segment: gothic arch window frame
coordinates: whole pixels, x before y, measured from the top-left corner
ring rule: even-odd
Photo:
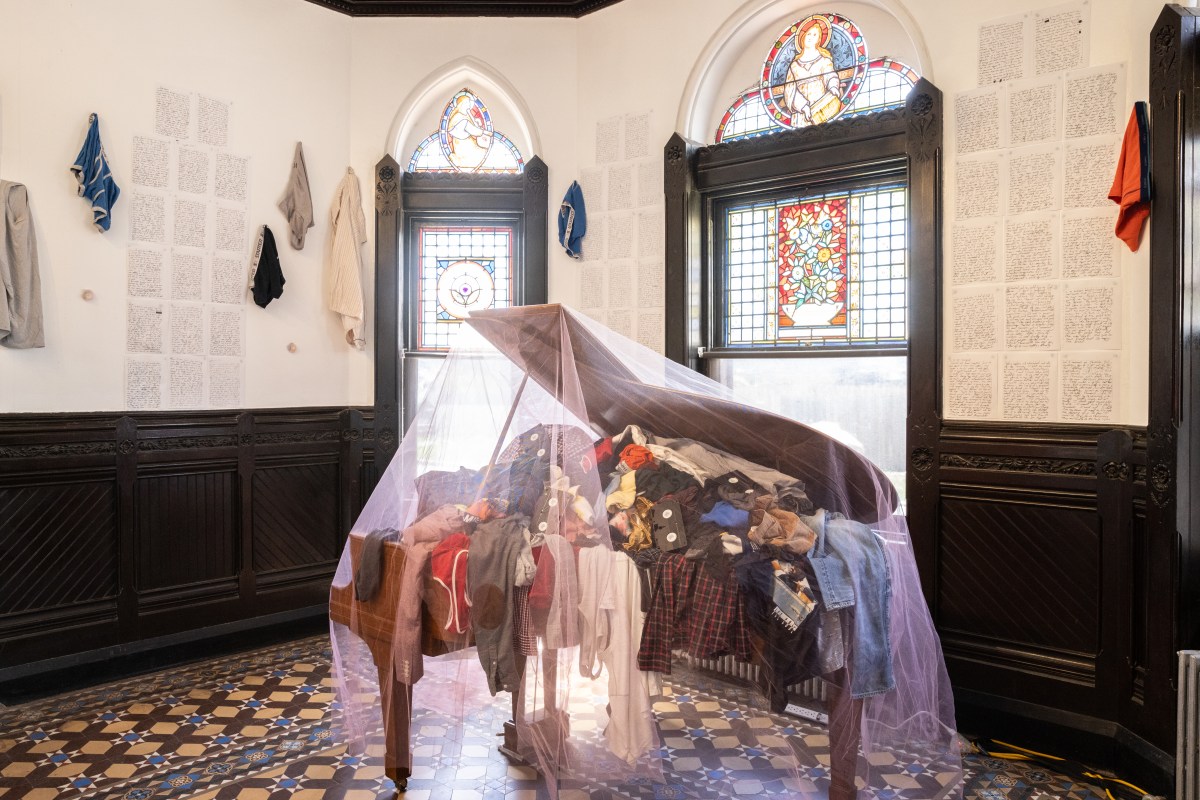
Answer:
[[[715,285],[716,213],[732,199],[777,191],[805,191],[823,186],[846,185],[900,174],[906,182],[908,197],[908,387],[905,453],[909,525],[912,531],[936,529],[936,485],[929,479],[938,456],[937,420],[940,416],[941,325],[941,171],[942,99],[940,91],[923,78],[909,95],[904,108],[861,114],[781,133],[704,146],[675,133],[664,149],[666,204],[666,356],[699,372],[713,342],[720,342],[713,310],[720,296]],[[938,578],[935,542],[913,537],[927,599]]]
[[[548,168],[538,155],[528,159],[522,173],[405,172],[390,154],[377,163],[375,172],[376,244],[375,287],[375,402],[378,470],[382,471],[395,453],[401,436],[418,401],[414,376],[415,360],[444,356],[419,353],[415,316],[404,312],[411,306],[420,271],[412,255],[414,226],[424,222],[448,224],[498,222],[515,226],[514,248],[522,266],[514,275],[512,304],[519,305],[547,303]],[[396,343],[395,351],[389,351],[388,343]]]

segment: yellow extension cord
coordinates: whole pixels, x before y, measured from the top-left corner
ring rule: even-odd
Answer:
[[[1010,760],[1028,760],[1032,757],[1047,759],[1051,761],[1065,761],[1066,759],[1026,748],[992,738],[992,742],[1019,752],[1005,753],[988,753],[988,757]],[[1146,791],[1131,783],[1118,778],[1105,776],[1092,772],[1083,772],[1083,776],[1090,778],[1113,782],[1126,786],[1144,796],[1149,795]],[[1106,787],[1105,792],[1110,800],[1117,800]]]

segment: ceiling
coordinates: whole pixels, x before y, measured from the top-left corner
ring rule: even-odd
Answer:
[[[381,16],[461,16],[545,17],[579,17],[615,3],[620,0],[525,0],[521,3],[510,0],[442,0],[438,2],[429,2],[425,0],[308,0],[314,3],[356,17]]]

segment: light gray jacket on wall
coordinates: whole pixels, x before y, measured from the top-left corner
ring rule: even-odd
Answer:
[[[0,306],[0,345],[14,349],[44,347],[41,294],[34,226],[30,214],[27,188],[21,184],[0,179],[0,204],[3,208],[3,222],[0,226],[0,282],[3,286],[4,296]]]

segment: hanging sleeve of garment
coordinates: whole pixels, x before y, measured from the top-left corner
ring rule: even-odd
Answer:
[[[305,161],[301,142],[297,142],[290,172],[283,196],[278,203],[278,207],[288,222],[290,244],[293,249],[301,251],[304,247],[307,230],[314,227],[314,216],[310,190]]]
[[[0,301],[0,346],[16,349],[44,347],[42,303],[35,231],[30,211],[27,188],[23,184],[0,180],[0,210],[4,214],[0,226],[0,283],[3,287],[3,296]]]
[[[81,149],[70,169],[78,183],[78,194],[89,202],[93,215],[93,223],[100,232],[106,231],[110,229],[112,208],[119,196],[120,190],[113,178],[100,137],[98,115],[91,114],[88,131]]]
[[[364,349],[364,305],[361,278],[361,247],[367,241],[365,216],[363,211],[359,181],[351,168],[337,188],[331,212],[332,242],[329,265],[330,287],[329,308],[340,316],[348,344],[360,350]]]

